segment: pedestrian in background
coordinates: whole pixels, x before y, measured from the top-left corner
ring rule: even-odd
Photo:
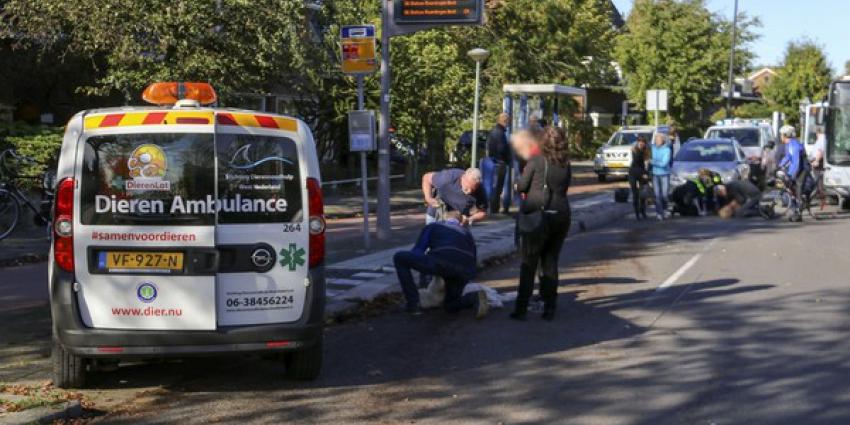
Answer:
[[[510,148],[507,137],[507,126],[510,121],[510,115],[506,113],[502,113],[498,115],[496,124],[488,135],[487,142],[487,147],[488,155],[493,163],[493,183],[489,201],[489,213],[494,214],[499,213],[501,205],[501,197],[504,189],[504,185],[507,168],[510,164],[511,160]],[[508,214],[507,204],[501,213]]]
[[[521,249],[522,258],[515,311],[509,316],[516,320],[525,320],[530,299],[533,292],[535,277],[540,266],[540,294],[544,304],[543,318],[550,321],[554,319],[557,300],[558,274],[558,261],[563,244],[570,227],[571,213],[567,193],[571,179],[571,171],[566,140],[562,130],[552,127],[548,127],[540,132],[519,136],[538,138],[540,147],[539,152],[532,151],[524,171],[517,184],[517,191],[524,195],[520,213]]]
[[[652,180],[655,198],[655,207],[658,220],[664,220],[667,216],[668,197],[670,188],[670,178],[672,155],[672,148],[664,134],[658,133],[651,150],[651,159],[650,161],[653,180]]]
[[[647,218],[646,213],[646,198],[644,193],[648,185],[649,177],[647,167],[647,161],[649,158],[649,151],[646,138],[643,136],[639,136],[631,151],[631,163],[629,169],[628,180],[632,196],[635,215],[638,220]]]
[[[820,209],[823,210],[826,205],[826,193],[824,185],[825,163],[824,158],[826,143],[826,136],[823,126],[818,126],[816,130],[817,137],[810,158],[809,157],[813,176],[816,182],[816,193],[820,203]]]

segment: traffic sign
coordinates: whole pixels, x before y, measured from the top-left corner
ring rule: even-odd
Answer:
[[[341,30],[341,40],[342,72],[349,74],[369,74],[374,73],[377,69],[376,29],[374,25],[358,25],[356,26],[343,26]]]
[[[349,111],[349,132],[350,152],[367,152],[374,151],[376,138],[375,132],[376,120],[374,111],[368,110]]]
[[[647,111],[668,111],[668,90],[647,90],[646,95]]]
[[[484,15],[484,0],[395,0],[395,12],[394,16],[396,25],[423,24],[472,24],[481,23]]]

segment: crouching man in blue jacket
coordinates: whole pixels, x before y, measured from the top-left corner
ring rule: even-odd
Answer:
[[[406,300],[406,311],[415,315],[421,314],[418,286],[414,282],[412,270],[428,274],[442,277],[445,283],[445,293],[444,306],[447,312],[455,312],[468,308],[475,308],[476,318],[484,318],[490,309],[485,292],[480,291],[463,295],[464,286],[476,275],[476,247],[474,239],[468,228],[462,225],[460,211],[450,211],[445,214],[445,221],[432,223],[425,226],[412,250],[397,252],[393,257],[400,284]]]

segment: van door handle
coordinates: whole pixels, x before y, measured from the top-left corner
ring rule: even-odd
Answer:
[[[220,256],[219,250],[209,249],[207,250],[194,250],[192,253],[192,263],[190,269],[190,274],[208,275],[215,274],[218,272]]]

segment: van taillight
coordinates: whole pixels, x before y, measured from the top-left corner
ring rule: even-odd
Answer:
[[[308,211],[309,217],[308,221],[309,231],[309,267],[314,267],[319,265],[323,262],[325,254],[325,222],[323,208],[323,201],[321,189],[319,181],[314,178],[307,178],[308,200]]]
[[[73,235],[73,208],[75,181],[71,178],[66,178],[60,182],[56,193],[55,212],[53,225],[54,241],[54,259],[57,265],[63,270],[70,272],[74,272]]]

